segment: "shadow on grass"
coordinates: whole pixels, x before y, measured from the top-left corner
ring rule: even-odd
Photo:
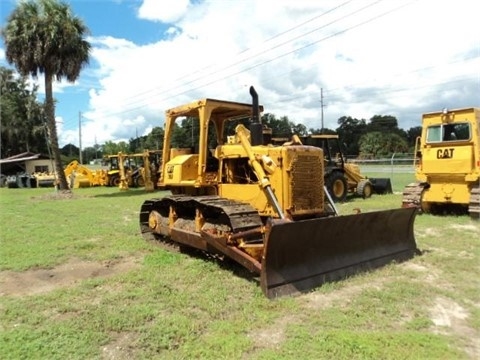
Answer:
[[[152,198],[161,197],[170,192],[165,191],[157,190],[150,192],[146,192],[143,188],[141,189],[137,189],[121,190],[114,188],[111,193],[94,195],[93,197],[98,198],[120,198],[127,197],[142,196],[150,194]]]
[[[260,284],[260,276],[256,274],[251,272],[247,269],[236,262],[232,259],[226,256],[221,257],[221,256],[214,255],[188,246],[181,247],[180,252],[187,255],[203,261],[207,261],[215,264],[222,269],[227,271],[238,277],[250,282],[255,283],[258,287]]]

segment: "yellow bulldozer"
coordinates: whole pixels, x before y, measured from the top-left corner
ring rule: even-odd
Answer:
[[[480,219],[480,108],[471,107],[422,114],[422,134],[416,140],[414,165],[416,182],[412,183],[405,187],[403,192],[402,207],[416,207],[421,212],[438,214],[443,213],[464,213],[468,212],[473,219]]]
[[[340,216],[324,185],[324,161],[322,148],[304,145],[296,137],[287,145],[275,146],[264,141],[260,113],[263,107],[259,105],[256,90],[251,86],[252,104],[209,99],[203,99],[167,110],[161,170],[160,185],[171,191],[171,195],[144,201],[140,210],[139,219],[141,232],[145,238],[156,243],[177,244],[180,249],[196,249],[221,258],[233,259],[259,277],[262,291],[269,298],[306,292],[328,281],[338,280],[360,271],[411,258],[417,251],[413,230],[416,209],[403,208]],[[196,119],[199,123],[198,149],[192,148],[190,152],[179,152],[171,146],[175,121],[185,117]],[[214,136],[217,146],[213,149],[208,148],[210,136]],[[235,133],[226,134],[227,130],[235,128]],[[248,129],[241,121],[249,120]]]

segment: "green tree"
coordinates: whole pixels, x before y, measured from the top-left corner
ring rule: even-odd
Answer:
[[[361,156],[375,158],[389,156],[395,153],[408,151],[408,145],[405,139],[396,133],[375,131],[373,132],[369,132],[365,134],[360,138],[359,143],[360,152]]]
[[[119,150],[117,144],[112,141],[107,141],[103,144],[102,149],[102,151],[104,155],[113,155],[118,154]]]
[[[36,79],[39,73],[44,75],[45,83],[45,113],[51,146],[59,179],[59,188],[64,191],[69,189],[64,172],[59,170],[63,168],[59,146],[55,118],[55,109],[52,86],[54,78],[59,81],[66,78],[68,82],[73,82],[79,77],[81,69],[88,64],[91,45],[83,38],[88,34],[88,29],[80,18],[73,15],[68,4],[54,0],[26,0],[19,3],[9,16],[5,27],[1,29],[1,34],[4,39],[6,47],[5,55],[8,62],[14,65],[22,76],[32,75]]]
[[[184,128],[181,124],[185,125],[188,119],[184,119],[180,125],[176,122],[174,123],[172,131],[171,146],[175,148],[189,148],[194,146],[199,141],[195,142],[195,138],[193,139],[194,143],[192,143],[192,139],[191,130],[192,129],[191,125],[187,127],[186,125]],[[198,121],[193,120],[193,123],[197,122],[198,127]]]
[[[60,149],[61,155],[63,155],[65,157],[79,159],[79,148],[76,146],[70,143]]]
[[[293,131],[292,127],[294,124],[289,121],[288,117],[284,116],[278,119],[277,119],[275,115],[270,113],[267,113],[261,116],[262,124],[268,128],[272,129],[272,135],[275,137],[290,137],[293,135]]]
[[[121,141],[117,143],[117,147],[118,149],[117,153],[120,152],[125,153],[123,154],[128,154],[130,148],[129,143],[128,143],[124,141]]]
[[[314,135],[321,134],[336,134],[336,131],[328,128],[324,128],[323,131],[319,128],[315,129],[314,128],[310,128],[308,133],[311,134],[316,134]]]
[[[0,67],[0,89],[1,103],[0,110],[1,122],[0,126],[1,130],[1,156],[6,157],[28,151],[42,153],[47,153],[48,149],[45,134],[43,107],[36,99],[37,93],[37,86],[30,90],[24,77],[16,78],[13,71],[4,67]]]
[[[398,122],[396,117],[388,115],[374,115],[370,120],[366,128],[367,132],[395,132],[398,128]]]
[[[385,141],[385,154],[390,156],[391,155],[395,153],[403,153],[408,152],[409,149],[408,144],[404,136],[401,135],[397,133],[383,133],[384,137],[386,138]]]
[[[176,128],[177,135],[175,135],[176,139],[176,143],[181,147],[187,148],[188,147],[194,147],[192,148],[198,147],[200,133],[199,124],[199,119],[195,117],[189,117],[182,120],[179,128]]]
[[[129,147],[130,153],[139,153],[143,151],[146,138],[146,136],[138,136],[135,138],[130,138],[129,143]]]
[[[82,158],[85,164],[89,164],[92,160],[96,159],[97,153],[97,151],[95,147],[91,146],[92,147],[86,147],[82,149]]]
[[[359,141],[361,137],[366,131],[366,121],[363,119],[360,120],[349,116],[344,116],[339,118],[337,122],[340,126],[335,130],[344,145],[344,151],[345,155],[358,155],[360,150],[359,147]]]
[[[415,127],[411,127],[411,128],[407,130],[407,137],[408,145],[413,148],[415,146],[415,142],[417,137],[421,136],[422,128],[421,126],[417,126]]]
[[[407,134],[404,130],[399,128],[397,119],[393,116],[389,115],[374,115],[370,120],[367,126],[366,132],[376,132],[374,131],[383,132],[389,132],[397,134],[401,137],[407,140]]]
[[[299,136],[304,136],[308,134],[308,131],[305,125],[303,124],[293,124],[292,129],[293,133]]]
[[[301,136],[307,135],[308,131],[305,125],[301,124],[297,124],[289,119],[287,116],[283,116],[277,119],[275,115],[270,113],[265,113],[267,114],[262,115],[262,124],[268,128],[272,129],[272,133],[273,137],[283,137],[290,138],[294,134]]]
[[[163,128],[159,127],[154,127],[150,133],[146,136],[145,144],[145,148],[151,150],[161,150],[163,147],[164,132]]]

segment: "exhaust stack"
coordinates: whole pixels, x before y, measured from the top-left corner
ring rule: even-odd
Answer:
[[[250,88],[250,93],[252,97],[252,120],[249,127],[251,139],[251,146],[263,145],[263,127],[261,123],[260,116],[259,104],[258,95],[256,91],[252,85]]]

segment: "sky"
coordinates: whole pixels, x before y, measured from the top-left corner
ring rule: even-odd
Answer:
[[[368,120],[375,115],[396,116],[400,128],[407,129],[420,125],[421,113],[464,107],[480,106],[480,33],[478,29],[478,3],[470,0],[160,0],[67,0],[74,14],[81,18],[90,31],[86,39],[92,46],[89,63],[75,83],[64,81],[54,84],[54,92],[60,147],[70,143],[79,146],[80,133],[83,148],[108,141],[118,142],[148,134],[153,127],[163,127],[165,110],[203,98],[209,98],[250,103],[249,87],[254,85],[265,112],[316,129],[323,127],[334,129],[338,127],[338,118],[345,116]],[[5,26],[8,16],[18,3],[14,0],[0,0],[0,27]],[[5,59],[5,44],[0,41],[0,65],[13,68]],[[44,78],[31,79],[39,84],[39,100],[44,101]]]

